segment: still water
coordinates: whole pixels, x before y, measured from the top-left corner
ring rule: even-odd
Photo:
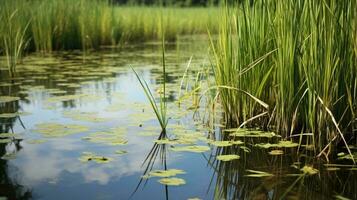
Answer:
[[[270,133],[258,133],[259,137],[232,138],[225,132],[221,131],[223,120],[219,106],[213,110],[206,106],[207,98],[201,95],[211,78],[207,40],[203,38],[182,38],[178,42],[166,44],[168,117],[170,117],[167,132],[168,140],[157,141],[161,131],[160,127],[140,85],[131,68],[135,69],[148,83],[154,94],[160,93],[162,80],[161,65],[161,43],[148,43],[117,48],[103,47],[100,51],[86,52],[57,52],[50,54],[31,54],[18,66],[16,77],[10,79],[5,69],[1,69],[0,90],[0,134],[0,199],[341,199],[345,198],[357,199],[357,179],[356,166],[344,160],[331,161],[334,165],[326,165],[312,156],[313,152],[299,149],[300,154],[294,145],[273,148],[278,152],[255,144],[277,143],[280,139]],[[217,160],[218,155],[236,155],[232,160]],[[171,170],[172,174],[168,175],[159,170]],[[199,87],[203,89],[189,92]]]

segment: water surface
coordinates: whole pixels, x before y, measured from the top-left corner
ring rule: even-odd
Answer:
[[[212,73],[206,73],[210,68],[207,44],[207,40],[203,38],[184,38],[176,43],[171,43],[166,46],[168,109],[169,122],[167,135],[170,140],[164,144],[154,145],[161,132],[159,125],[142,89],[131,68],[132,67],[147,81],[155,94],[160,94],[163,77],[161,73],[161,44],[156,42],[134,45],[128,45],[122,48],[103,47],[100,51],[78,52],[56,52],[52,54],[30,54],[18,68],[16,77],[12,78],[7,76],[6,70],[1,70],[0,91],[1,96],[19,97],[19,100],[0,103],[0,113],[10,113],[14,115],[0,117],[0,132],[14,134],[10,137],[4,137],[0,144],[0,197],[11,199],[185,199],[193,198],[206,199],[330,199],[344,198],[357,199],[356,168],[347,161],[337,160],[331,163],[350,164],[345,166],[325,165],[312,156],[313,152],[306,149],[297,154],[297,148],[282,148],[283,155],[269,155],[271,149],[257,148],[256,143],[278,142],[279,137],[265,138],[233,138],[220,130],[223,123],[222,113],[218,108],[211,110],[205,106],[206,98],[186,93],[194,88],[201,87],[196,93],[201,94],[207,86],[205,80],[212,77]],[[178,186],[166,186],[158,182],[160,177],[142,178],[146,169],[158,170],[169,169],[179,169],[185,172],[174,176],[184,180],[185,184]],[[175,151],[175,147],[202,146],[210,149],[201,153]],[[217,160],[215,156],[228,154],[240,155],[239,159],[224,162]],[[212,141],[239,141],[243,143],[226,146]],[[310,166],[319,171],[309,174],[300,170],[305,166]],[[91,158],[82,160],[87,151],[99,156],[98,160]],[[192,61],[183,82],[182,78],[191,56]],[[186,94],[180,104],[178,99]],[[97,137],[109,137],[107,141]],[[153,147],[157,147],[156,151],[151,151]]]

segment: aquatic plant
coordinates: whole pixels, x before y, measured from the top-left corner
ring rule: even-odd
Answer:
[[[0,17],[4,22],[8,20],[12,13],[16,12],[16,18],[11,19],[11,22],[0,24],[0,36],[10,30],[7,26],[19,29],[18,40],[24,32],[27,38],[31,40],[28,46],[27,50],[34,50],[46,53],[54,50],[79,49],[87,49],[98,48],[103,45],[116,45],[128,42],[133,42],[153,40],[161,38],[160,22],[166,31],[166,40],[175,40],[177,35],[188,34],[205,34],[207,29],[213,32],[217,31],[218,18],[214,17],[218,12],[216,7],[203,8],[196,7],[192,8],[166,7],[161,9],[159,6],[146,7],[138,6],[118,6],[107,0],[61,0],[55,1],[49,0],[37,1],[5,0],[0,2],[0,6],[1,12]],[[0,49],[4,49],[5,45],[0,43]],[[161,21],[161,12],[163,16]]]
[[[238,5],[233,7],[225,6],[222,10],[221,24],[218,41],[211,40],[211,46],[213,58],[212,66],[215,77],[215,88],[219,96],[218,100],[223,106],[229,126],[258,126],[264,129],[272,130],[286,138],[292,139],[299,138],[300,144],[313,145],[316,155],[328,155],[332,146],[340,141],[346,148],[352,154],[347,144],[349,138],[356,134],[357,65],[356,42],[357,35],[356,16],[357,5],[355,1],[346,1],[342,2],[334,0],[324,1],[295,1],[283,2],[275,0],[268,1],[243,1]]]
[[[23,52],[27,45],[29,40],[27,38],[26,32],[28,28],[30,21],[26,17],[22,16],[19,10],[20,8],[14,7],[14,5],[7,2],[0,3],[0,19],[3,23],[0,26],[0,54],[2,49],[3,53],[6,57],[6,62],[10,76],[13,76],[16,71],[16,66],[23,56]]]

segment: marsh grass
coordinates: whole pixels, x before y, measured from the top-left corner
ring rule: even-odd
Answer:
[[[98,48],[103,45],[115,45],[127,42],[138,42],[161,39],[161,27],[166,29],[166,40],[175,40],[177,35],[188,34],[205,34],[207,29],[213,31],[218,30],[218,19],[215,17],[218,12],[218,8],[184,8],[166,7],[161,9],[159,6],[148,7],[134,6],[116,6],[109,1],[93,0],[62,0],[54,1],[50,0],[36,1],[8,0],[0,1],[1,11],[0,15],[1,19],[16,11],[17,26],[26,32],[26,36],[31,39],[29,50],[34,50],[44,52],[50,52],[54,50],[81,49]],[[2,35],[5,32],[9,23],[0,23],[0,29]],[[5,45],[1,44],[0,48],[3,49]],[[29,25],[29,18],[31,21]]]
[[[218,89],[219,99],[223,106],[226,117],[232,126],[259,126],[264,129],[270,129],[280,133],[284,138],[298,138],[301,144],[313,145],[316,155],[329,155],[334,144],[340,141],[351,154],[347,144],[349,139],[356,136],[357,59],[356,48],[356,13],[357,7],[355,1],[346,1],[342,2],[334,0],[324,1],[283,1],[271,0],[269,1],[257,1],[251,6],[248,1],[244,1],[239,5],[231,7],[225,6],[222,10],[221,24],[218,41],[211,42],[216,88]]]
[[[166,138],[166,128],[168,123],[167,112],[166,88],[166,72],[165,51],[165,37],[166,33],[164,28],[163,15],[162,13],[161,22],[160,20],[161,27],[162,49],[162,76],[163,80],[161,86],[162,84],[162,92],[159,92],[159,106],[156,102],[156,99],[149,86],[145,80],[139,76],[137,72],[132,68],[133,72],[135,73],[136,77],[141,85],[146,96],[149,101],[151,106],[160,125],[162,130],[161,134],[159,139],[163,139]]]
[[[25,34],[29,26],[30,19],[22,18],[19,12],[19,8],[14,8],[12,4],[2,3],[0,10],[1,14],[0,15],[0,20],[2,21],[2,25],[0,25],[0,46],[3,46],[0,49],[6,57],[6,62],[10,76],[13,76],[15,72],[16,66],[23,56],[23,52],[27,45],[29,41],[28,36]]]

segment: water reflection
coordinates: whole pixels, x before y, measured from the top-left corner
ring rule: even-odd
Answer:
[[[269,155],[267,150],[256,148],[252,139],[243,139],[246,146],[217,147],[210,145],[211,151],[200,153],[172,152],[169,144],[156,144],[154,140],[167,138],[167,134],[160,134],[159,126],[134,75],[128,66],[132,65],[149,84],[153,91],[157,91],[162,80],[161,73],[160,43],[150,43],[143,45],[133,45],[121,50],[106,48],[99,52],[87,52],[84,60],[82,52],[56,52],[51,55],[32,55],[25,58],[24,64],[19,66],[17,78],[10,78],[2,72],[0,82],[1,95],[21,97],[20,100],[0,105],[1,113],[19,113],[13,117],[0,118],[0,132],[9,133],[22,133],[20,138],[15,138],[4,144],[0,144],[0,156],[9,155],[17,155],[11,159],[0,159],[1,177],[0,196],[6,196],[10,199],[24,199],[29,198],[44,199],[128,199],[136,189],[131,199],[185,199],[196,197],[204,199],[280,199],[283,195],[287,199],[330,199],[337,195],[357,199],[355,191],[357,178],[354,166],[327,170],[325,165],[310,157],[309,152],[303,152],[298,156],[295,149],[285,149],[283,155],[275,156]],[[179,105],[175,102],[179,94],[181,79],[189,59],[193,55],[192,63],[184,84],[183,89],[193,90],[201,86],[199,80],[207,79],[211,74],[200,66],[207,62],[206,46],[193,41],[167,45],[167,67],[168,114],[171,118],[168,130],[170,139],[177,139],[175,134],[184,131],[194,134],[204,134],[196,144],[205,145],[211,140],[227,140],[231,139],[220,133],[222,112],[211,112],[211,108],[206,108],[208,102],[215,98],[214,92],[208,99],[200,99],[199,89]],[[169,187],[142,177],[154,169],[174,169],[187,171],[182,177],[186,179],[186,184],[178,187]],[[89,131],[58,137],[50,137],[38,131],[38,124],[57,123],[63,125],[73,124],[87,127]],[[83,138],[91,134],[107,132],[119,127],[128,143],[124,145],[108,145],[89,142]],[[112,162],[101,164],[91,162],[83,163],[78,159],[82,153],[88,151],[112,158]],[[301,168],[306,165],[311,165],[319,170],[319,174],[301,177]],[[216,155],[235,154],[240,156],[239,160],[224,162],[216,160]],[[248,177],[252,172],[247,170],[263,171],[273,175],[264,177]],[[83,113],[78,117],[70,117],[68,113],[74,114]],[[122,155],[115,154],[117,150],[127,151]],[[201,122],[206,122],[209,126],[203,126]]]

